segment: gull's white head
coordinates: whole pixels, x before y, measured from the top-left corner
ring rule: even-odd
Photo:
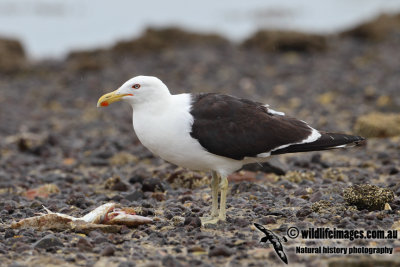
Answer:
[[[114,91],[110,93],[104,95],[98,100],[97,107],[103,107],[107,106],[112,103],[118,101],[123,100],[129,103],[134,106],[138,104],[143,103],[153,102],[158,100],[162,100],[166,97],[170,96],[170,93],[167,87],[161,80],[156,77],[150,76],[137,76],[125,82],[121,87]]]

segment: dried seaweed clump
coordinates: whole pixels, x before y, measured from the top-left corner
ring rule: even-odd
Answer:
[[[374,112],[369,114],[359,117],[355,125],[354,129],[356,133],[365,137],[383,137],[381,138],[387,137],[396,136],[400,135],[400,114],[390,113],[386,114],[384,113]]]
[[[298,52],[307,52],[322,51],[327,49],[327,44],[326,37],[319,35],[302,33],[298,32],[290,31],[285,31],[261,30],[256,33],[248,39],[243,42],[242,47],[246,48],[257,49],[262,50],[268,52],[278,51],[283,52],[291,51]]]
[[[385,188],[381,188],[377,186],[368,184],[362,185],[356,185],[346,188],[343,195],[344,198],[348,204],[356,206],[358,210],[366,209],[371,211],[376,210],[384,210],[385,203],[389,203],[393,201],[394,197],[394,193],[389,189]]]
[[[345,205],[336,203],[332,203],[331,201],[324,200],[320,200],[320,201],[313,203],[311,207],[312,211],[317,213],[324,214],[330,213],[331,214],[337,214],[346,210],[354,211],[357,209],[353,206],[347,207]]]
[[[341,170],[333,168],[329,168],[323,172],[323,178],[338,181],[343,181],[347,180],[347,177]]]
[[[210,181],[210,179],[207,175],[203,173],[189,172],[182,169],[178,169],[169,175],[166,179],[166,181],[170,184],[172,188],[182,188],[180,187],[186,188],[193,189],[202,187],[206,185],[209,185]]]

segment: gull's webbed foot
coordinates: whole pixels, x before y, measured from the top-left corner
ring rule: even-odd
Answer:
[[[202,226],[204,226],[208,224],[216,224],[220,221],[218,217],[203,217],[199,218],[201,219]]]

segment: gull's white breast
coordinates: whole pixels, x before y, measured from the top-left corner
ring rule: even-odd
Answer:
[[[226,175],[238,169],[242,166],[242,162],[213,154],[206,151],[199,143],[196,139],[192,138],[190,134],[193,122],[193,118],[190,113],[191,103],[191,98],[190,94],[182,94],[178,95],[172,95],[166,99],[134,107],[133,116],[133,127],[141,143],[152,152],[165,160],[174,164],[194,170],[214,170]]]

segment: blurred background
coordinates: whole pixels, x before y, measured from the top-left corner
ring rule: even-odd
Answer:
[[[289,0],[285,1],[275,0],[266,0],[232,1],[228,0],[214,1],[210,0],[190,2],[182,0],[158,1],[153,0],[145,1],[116,0],[112,1],[100,0],[0,0],[0,35],[18,39],[24,44],[27,54],[31,57],[37,59],[50,58],[59,58],[66,55],[70,51],[108,46],[121,39],[137,37],[149,26],[155,27],[178,26],[189,31],[218,33],[234,41],[241,41],[260,29],[287,29],[306,32],[319,33],[334,33],[371,19],[382,13],[397,13],[400,9],[400,1],[394,0],[328,0],[324,1],[314,0]]]

